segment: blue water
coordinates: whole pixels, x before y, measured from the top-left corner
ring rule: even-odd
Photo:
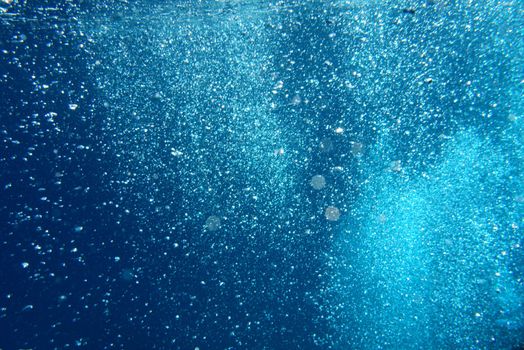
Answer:
[[[0,0],[0,349],[521,349],[524,345],[524,39],[524,3],[520,1],[421,0],[275,1],[51,1]]]

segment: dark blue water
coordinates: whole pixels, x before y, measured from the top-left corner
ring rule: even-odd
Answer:
[[[524,153],[524,4],[520,1],[415,0],[365,1],[205,1],[105,2],[0,0],[0,349],[521,349],[524,343],[524,185],[523,181]]]

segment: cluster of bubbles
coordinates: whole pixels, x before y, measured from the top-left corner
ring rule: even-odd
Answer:
[[[12,69],[26,72],[32,96],[43,96],[21,120],[15,128],[43,141],[25,148],[17,160],[42,204],[56,207],[42,212],[26,204],[9,212],[15,228],[50,217],[62,224],[63,202],[51,200],[43,181],[35,178],[28,166],[35,152],[67,135],[72,141],[50,151],[52,185],[67,193],[91,194],[90,186],[65,186],[69,178],[57,163],[89,159],[108,161],[102,181],[112,197],[96,204],[97,211],[109,213],[119,231],[107,239],[105,226],[95,231],[96,223],[68,223],[66,243],[56,249],[54,233],[38,222],[35,232],[49,241],[43,246],[31,240],[31,250],[40,258],[55,251],[72,256],[76,267],[88,264],[77,241],[86,241],[86,250],[97,254],[118,243],[122,247],[109,258],[110,271],[92,273],[93,281],[105,280],[78,297],[84,310],[102,310],[103,323],[122,322],[107,331],[109,339],[121,339],[120,326],[143,331],[156,348],[488,349],[509,349],[524,341],[522,219],[523,201],[522,52],[523,5],[518,2],[447,0],[394,1],[262,2],[184,0],[176,3],[112,2],[100,4],[66,1],[64,6],[36,8],[22,24],[31,29],[55,15],[56,24],[47,24],[42,38],[59,37],[41,45],[30,44],[39,33],[17,30],[0,44],[13,47],[2,51]],[[84,81],[77,90],[62,87],[56,79],[66,73],[62,63],[53,55],[41,74],[30,70],[39,65],[22,50],[53,50],[60,45],[77,53],[69,58],[81,65]],[[10,29],[20,12],[32,9],[28,1],[0,0],[0,25]],[[36,281],[55,274],[44,259],[39,264],[23,256],[15,266]],[[84,143],[78,142],[71,119],[85,125],[96,121],[99,132]],[[46,95],[55,90],[64,98],[63,112],[51,110]],[[20,149],[24,142],[3,130],[4,144]],[[59,293],[57,307],[72,307],[73,293]],[[18,308],[25,315],[36,310],[31,299]],[[14,179],[3,186],[7,194],[17,187]],[[120,313],[118,301],[131,307]],[[0,320],[6,311],[0,303]]]
[[[178,210],[168,215],[174,231],[199,227],[204,244],[230,250],[227,239],[242,234],[257,242],[263,231],[269,247],[283,247],[289,242],[301,244],[294,232],[301,226],[335,240],[330,250],[333,275],[327,279],[326,299],[333,305],[327,318],[334,321],[337,334],[317,338],[316,343],[363,348],[398,347],[419,348],[426,343],[431,349],[478,342],[487,346],[490,337],[503,337],[509,343],[515,340],[503,325],[491,332],[485,331],[506,318],[492,315],[500,298],[487,289],[476,293],[468,284],[493,277],[476,274],[474,268],[500,269],[488,256],[497,254],[475,240],[488,233],[464,225],[470,219],[484,226],[486,222],[510,220],[489,209],[486,217],[479,213],[489,205],[476,196],[467,177],[476,174],[478,179],[503,166],[504,150],[486,158],[475,142],[482,142],[482,130],[458,136],[461,129],[478,129],[483,120],[495,124],[493,113],[505,114],[488,104],[485,110],[467,107],[483,105],[478,94],[497,95],[488,91],[490,78],[477,75],[492,62],[465,62],[473,67],[460,72],[460,59],[469,60],[474,38],[500,30],[488,25],[488,7],[463,3],[427,2],[414,8],[395,5],[390,8],[340,3],[324,11],[294,3],[275,5],[268,11],[247,11],[243,7],[224,8],[223,17],[191,17],[186,22],[170,16],[127,19],[134,24],[83,22],[93,41],[90,49],[95,52],[92,73],[98,77],[101,94],[111,115],[107,127],[111,134],[122,136],[108,142],[108,151],[120,154],[125,177],[115,184],[117,192],[127,190],[120,183],[132,184],[127,195],[136,197],[138,202],[164,203],[161,187],[178,189],[169,206]],[[462,263],[469,275],[450,287],[448,281]],[[504,250],[515,249],[515,232],[505,232]],[[311,26],[303,33],[296,33],[291,28],[304,19]],[[255,256],[268,255],[268,248],[252,245]],[[463,152],[486,162],[478,169]],[[490,180],[500,185],[507,179],[500,171]],[[515,283],[508,280],[504,288],[520,294]],[[468,202],[459,205],[449,191]],[[447,43],[448,36],[468,47]],[[121,104],[122,98],[146,103]],[[501,21],[507,9],[496,7]],[[454,294],[456,300],[446,309],[445,304]],[[483,242],[495,242],[497,238],[487,235]],[[459,312],[461,305],[467,310],[467,316]],[[236,280],[246,277],[235,271]],[[300,259],[295,251],[289,259]],[[432,332],[442,335],[431,340]]]

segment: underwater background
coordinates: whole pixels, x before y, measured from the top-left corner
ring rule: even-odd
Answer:
[[[0,349],[520,349],[524,347],[524,2],[517,0],[390,0],[292,1],[182,0],[178,1],[0,0]]]

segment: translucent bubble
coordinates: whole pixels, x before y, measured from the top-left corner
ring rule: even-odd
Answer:
[[[327,220],[331,221],[335,221],[339,220],[341,214],[339,209],[336,207],[332,206],[328,206],[325,210],[325,216]]]
[[[184,154],[180,151],[174,148],[171,148],[171,155],[175,157],[179,157],[183,155]]]
[[[334,145],[333,141],[329,138],[326,138],[322,139],[319,146],[321,152],[328,153],[332,151],[334,147]]]
[[[310,185],[316,190],[318,190],[323,189],[326,185],[326,181],[323,175],[316,175],[312,177],[310,181]]]
[[[123,268],[120,274],[121,279],[125,281],[130,281],[134,279],[136,277],[135,274],[132,269],[127,268]]]
[[[351,145],[351,153],[355,156],[361,156],[363,152],[363,144],[359,142],[352,142]]]
[[[395,160],[390,163],[390,170],[394,172],[400,172],[402,169],[402,165],[400,160]]]
[[[217,216],[213,215],[208,217],[205,223],[205,228],[210,231],[215,231],[219,229],[221,225],[221,219]]]
[[[285,152],[283,148],[279,148],[279,149],[274,150],[274,155],[277,156],[283,156]]]
[[[299,105],[302,101],[301,97],[299,95],[295,95],[292,100],[291,103],[291,104],[297,106],[295,105]]]

